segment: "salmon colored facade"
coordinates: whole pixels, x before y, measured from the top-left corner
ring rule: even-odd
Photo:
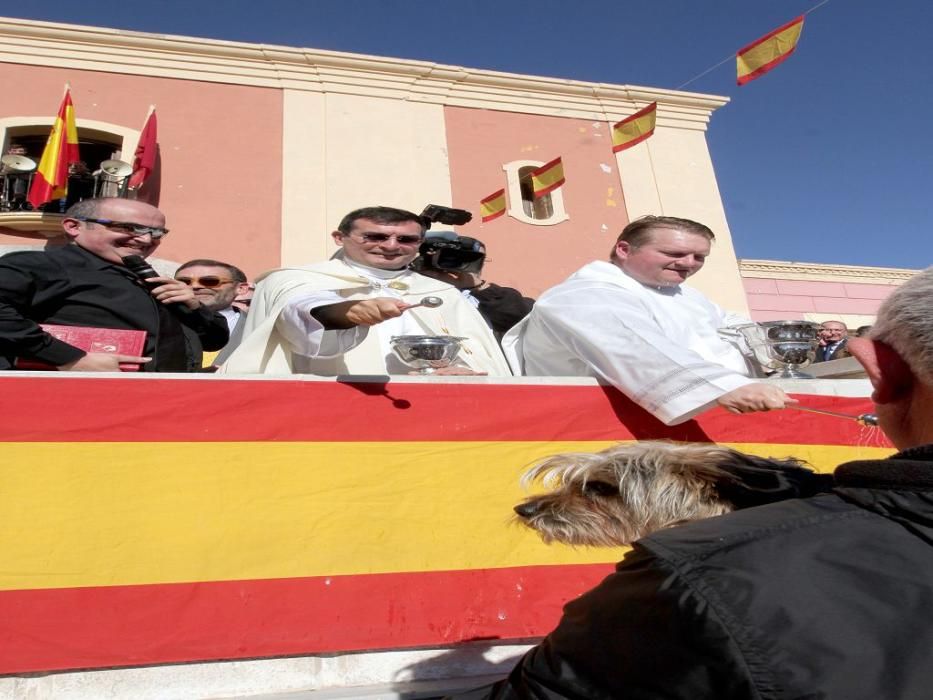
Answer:
[[[181,262],[194,256],[247,261],[254,271],[278,266],[281,223],[281,93],[267,88],[199,83],[191,81],[0,63],[0,82],[4,87],[0,118],[26,118],[49,114],[65,83],[70,82],[80,135],[83,126],[103,130],[108,124],[133,132],[122,159],[131,162],[136,140],[151,103],[157,105],[161,156],[152,184],[139,197],[156,202],[168,214],[171,231],[157,255]],[[0,236],[0,244],[24,244],[22,236]]]
[[[449,107],[445,111],[454,206],[476,210],[478,201],[508,183],[501,163],[532,161],[541,165],[558,156],[562,157],[565,176],[572,185],[563,187],[563,207],[569,218],[552,225],[543,226],[531,225],[508,215],[485,224],[475,221],[469,225],[470,234],[485,242],[491,262],[484,273],[499,283],[517,287],[533,297],[594,259],[606,259],[618,234],[629,221],[616,159],[611,150],[610,130],[605,123],[586,120]],[[508,209],[522,208],[513,198]]]
[[[883,300],[897,287],[920,270],[784,262],[761,260],[741,260],[739,264],[752,318],[757,321],[800,319],[818,322],[833,320],[843,321],[853,331],[860,326],[871,324]]]
[[[322,261],[334,251],[328,235],[346,211],[371,204],[389,204],[417,211],[429,203],[458,206],[478,213],[480,199],[501,188],[507,189],[508,214],[484,226],[478,216],[460,231],[484,240],[490,253],[486,276],[535,296],[592,259],[605,259],[622,226],[645,213],[677,215],[704,221],[718,233],[716,254],[695,282],[717,301],[739,312],[748,310],[705,138],[706,123],[726,98],[621,85],[615,86],[491,72],[431,63],[329,52],[173,37],[0,18],[0,79],[6,90],[0,109],[0,145],[7,148],[24,126],[49,124],[64,85],[70,83],[81,137],[108,134],[122,145],[119,158],[129,162],[150,103],[158,109],[160,164],[140,195],[163,208],[173,231],[157,254],[170,264],[194,257],[213,257],[238,264],[251,276],[273,267]],[[549,196],[554,200],[554,216],[523,215],[517,168],[534,168],[561,156],[567,183]],[[658,126],[652,139],[619,154],[612,153],[611,125],[651,103],[658,102]],[[56,234],[57,222],[48,215],[37,229],[33,216],[0,212],[0,245],[19,246]]]

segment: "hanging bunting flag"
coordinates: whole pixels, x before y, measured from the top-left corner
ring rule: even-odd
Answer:
[[[136,148],[132,174],[127,186],[134,189],[140,187],[151,174],[154,168],[157,154],[157,120],[154,105],[150,110],[139,138],[138,144]]]
[[[70,89],[66,87],[64,96],[28,193],[28,200],[35,209],[52,200],[65,197],[67,193],[69,164],[79,160],[78,139],[76,130],[74,109],[70,94]]]
[[[778,28],[737,52],[736,56],[737,66],[737,84],[741,86],[763,75],[788,58],[794,51],[802,31],[804,16],[802,15]]]
[[[505,214],[506,210],[506,204],[505,189],[501,189],[486,197],[480,201],[480,206],[482,222],[489,222]]]
[[[612,130],[613,152],[616,153],[634,146],[650,137],[654,132],[656,123],[657,103],[653,102],[643,109],[615,124]]]
[[[553,191],[565,183],[564,173],[561,158],[559,157],[534,170],[531,174],[533,194],[536,199]]]

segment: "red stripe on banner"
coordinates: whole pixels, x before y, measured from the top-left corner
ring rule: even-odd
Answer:
[[[492,201],[505,195],[505,189],[503,188],[484,198],[479,201],[482,204]]]
[[[348,651],[444,645],[473,640],[518,640],[542,636],[555,626],[565,602],[592,587],[612,571],[612,564],[533,567],[487,570],[393,574],[0,592],[0,673],[10,673]]]
[[[368,383],[301,381],[257,381],[225,379],[97,379],[11,375],[0,377],[0,441],[24,442],[297,441],[534,441],[539,440],[590,441],[652,439],[691,441],[890,446],[877,429],[869,433],[854,421],[788,410],[737,416],[717,408],[679,426],[667,427],[611,387],[533,384]],[[798,395],[802,405],[856,415],[874,410],[870,399]]]
[[[737,85],[744,85],[758,78],[789,58],[795,52],[796,46],[783,54],[753,71],[737,78]]]
[[[768,33],[737,51],[737,55],[741,55],[746,53],[754,48],[784,31],[790,28],[796,24],[803,23],[805,16],[801,15]]]

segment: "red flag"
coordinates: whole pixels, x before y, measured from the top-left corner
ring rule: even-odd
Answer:
[[[151,174],[154,168],[157,154],[157,117],[153,107],[149,114],[140,135],[138,144],[135,151],[135,156],[133,164],[133,171],[128,183],[129,188],[139,188]]]
[[[743,85],[759,77],[772,69],[787,59],[794,51],[802,31],[804,16],[802,15],[790,22],[776,29],[740,50],[736,53],[737,71],[737,85]]]
[[[481,200],[481,210],[482,222],[489,222],[505,214],[506,210],[506,202],[505,189],[501,189]]]
[[[64,197],[67,193],[69,164],[79,160],[78,140],[75,122],[74,108],[70,95],[70,90],[67,88],[64,96],[28,193],[28,200],[34,208],[52,200]]]

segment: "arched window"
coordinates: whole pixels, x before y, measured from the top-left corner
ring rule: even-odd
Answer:
[[[532,175],[538,166],[525,166],[518,169],[520,191],[524,213],[531,218],[537,220],[545,220],[551,218],[554,212],[553,201],[551,193],[535,198],[532,183]]]
[[[509,216],[526,223],[537,225],[554,225],[570,218],[564,208],[561,187],[536,199],[533,195],[531,173],[545,163],[536,161],[514,161],[504,165],[509,189]]]

